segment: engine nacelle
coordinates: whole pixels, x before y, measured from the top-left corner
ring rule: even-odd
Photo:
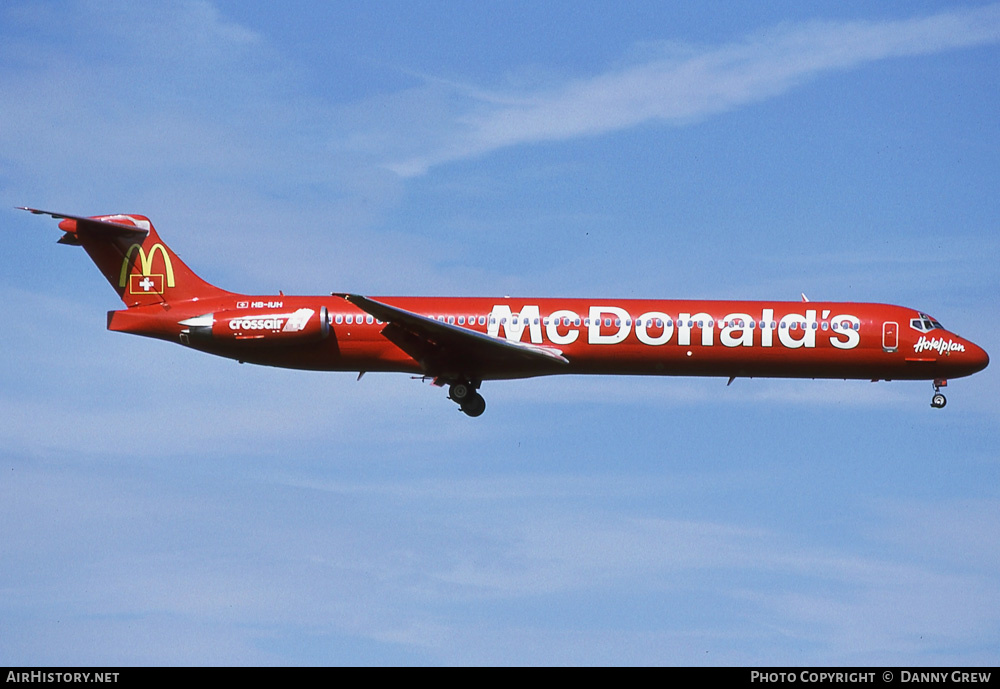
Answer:
[[[330,327],[326,306],[321,306],[319,311],[309,308],[300,308],[293,312],[277,313],[273,311],[237,310],[227,310],[211,313],[180,321],[180,325],[187,327],[181,334],[182,343],[186,335],[189,341],[223,343],[236,343],[261,346],[272,346],[320,341],[328,336]]]

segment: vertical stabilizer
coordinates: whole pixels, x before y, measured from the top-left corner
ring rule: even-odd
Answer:
[[[66,233],[58,242],[65,244],[82,246],[124,302],[129,307],[221,296],[229,293],[202,280],[161,240],[147,217],[135,214],[123,214],[86,217],[71,216],[24,208],[36,214],[46,214],[61,221],[58,226]]]

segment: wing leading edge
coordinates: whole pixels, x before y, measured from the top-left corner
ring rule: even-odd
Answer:
[[[447,380],[467,379],[480,380],[489,378],[538,374],[569,363],[558,349],[505,340],[459,326],[449,324],[356,294],[333,293],[387,324],[381,333],[388,339],[418,362],[426,374]]]

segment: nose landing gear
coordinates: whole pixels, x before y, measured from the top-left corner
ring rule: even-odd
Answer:
[[[462,412],[471,417],[478,417],[485,411],[486,405],[484,398],[476,391],[479,387],[481,383],[477,381],[456,381],[449,386],[449,398],[458,403]]]
[[[947,402],[945,395],[940,392],[940,388],[947,386],[947,380],[943,379],[936,379],[933,381],[934,393],[931,403],[931,408],[944,408]]]

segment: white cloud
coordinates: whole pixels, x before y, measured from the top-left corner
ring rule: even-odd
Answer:
[[[541,91],[518,94],[485,94],[466,89],[454,94],[457,108],[451,120],[444,119],[445,131],[426,137],[435,144],[417,155],[393,161],[388,167],[403,176],[421,175],[435,165],[480,155],[509,146],[598,135],[652,121],[681,124],[778,95],[825,72],[852,68],[875,60],[927,54],[1000,41],[1000,6],[989,6],[970,10],[957,10],[927,17],[893,21],[821,22],[782,26],[737,43],[706,49],[690,49],[680,58],[674,45],[672,55]],[[439,92],[442,83],[435,82],[426,89]]]

